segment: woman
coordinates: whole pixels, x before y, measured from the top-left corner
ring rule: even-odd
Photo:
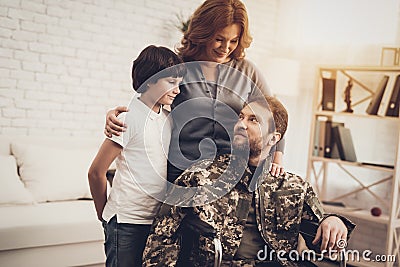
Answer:
[[[169,151],[168,180],[173,181],[188,167],[198,160],[212,157],[217,154],[230,153],[233,128],[241,108],[248,97],[259,94],[272,95],[259,71],[245,57],[245,49],[249,47],[252,41],[248,26],[248,16],[244,4],[239,0],[206,0],[194,13],[190,19],[188,28],[177,51],[185,62],[190,62],[187,73],[180,87],[181,93],[174,101],[171,107],[174,124]],[[119,107],[107,113],[105,133],[108,137],[124,130],[124,124],[115,117],[120,113],[126,111],[127,107]],[[275,176],[283,173],[282,161],[284,142],[280,142],[274,156],[271,172]]]

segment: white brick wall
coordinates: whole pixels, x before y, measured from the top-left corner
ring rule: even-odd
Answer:
[[[180,41],[181,35],[175,27],[177,21],[176,14],[182,14],[187,18],[202,1],[186,1],[182,0],[102,1],[9,0],[0,2],[0,111],[1,115],[0,134],[10,133],[33,134],[50,134],[73,135],[81,134],[101,137],[104,121],[104,115],[107,109],[118,104],[127,104],[130,99],[131,91],[130,69],[132,61],[144,46],[151,44],[163,45],[172,48]],[[252,32],[256,38],[250,53],[253,58],[259,58],[271,52],[265,49],[264,44],[272,45],[274,26],[272,22],[276,4],[276,0],[265,2],[259,1],[246,1],[252,20]]]
[[[109,108],[118,104],[125,104],[129,101],[131,92],[130,69],[132,61],[143,47],[151,43],[172,47],[180,40],[180,33],[174,27],[174,13],[190,14],[201,1],[118,1],[52,1],[14,0],[0,2],[0,111],[1,115],[0,134],[14,133],[19,134],[102,135],[104,113]]]

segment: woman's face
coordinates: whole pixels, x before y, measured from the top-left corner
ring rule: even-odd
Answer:
[[[241,32],[241,28],[239,24],[233,24],[226,27],[219,31],[217,31],[210,41],[206,43],[205,51],[204,51],[202,56],[200,60],[217,62],[218,63],[224,63],[229,61],[231,53],[238,47]]]

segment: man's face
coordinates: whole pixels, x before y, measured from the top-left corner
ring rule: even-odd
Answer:
[[[272,115],[268,108],[259,103],[253,102],[245,106],[241,111],[239,115],[239,119],[234,128],[234,132],[233,147],[238,151],[246,151],[250,150],[250,156],[259,156],[266,147],[269,140],[273,134],[269,133],[269,129],[270,125],[268,123]]]

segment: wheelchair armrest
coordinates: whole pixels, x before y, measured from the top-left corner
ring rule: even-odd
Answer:
[[[205,222],[194,216],[186,216],[183,221],[183,225],[193,231],[199,234],[208,238],[213,239],[217,236],[217,231],[209,224]]]
[[[318,227],[319,227],[319,223],[308,220],[302,220],[299,231],[300,233],[303,237],[305,241],[308,248],[313,250],[318,253],[321,253],[320,248],[321,244],[321,240],[315,245],[311,244],[314,239],[316,235]],[[339,251],[339,266],[342,267],[346,267],[346,254],[344,250]]]
[[[183,220],[183,226],[188,229],[189,229],[194,232],[201,236],[203,236],[212,240],[213,240],[215,253],[214,266],[214,267],[218,267],[221,265],[222,259],[222,245],[217,232],[211,225],[199,219],[198,217],[194,216],[187,215]]]
[[[320,251],[321,241],[317,244],[315,245],[311,243],[314,239],[316,235],[318,227],[319,227],[319,223],[308,220],[302,220],[300,225],[300,229],[299,231],[301,235],[302,235],[305,241],[308,248],[313,250],[318,253],[322,252]]]

